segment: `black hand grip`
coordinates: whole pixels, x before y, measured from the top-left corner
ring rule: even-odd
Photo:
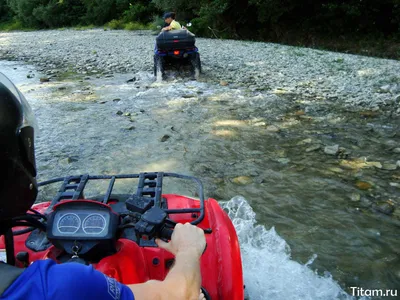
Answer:
[[[167,227],[163,227],[161,231],[160,237],[166,239],[170,240],[172,236],[173,230],[173,229]]]

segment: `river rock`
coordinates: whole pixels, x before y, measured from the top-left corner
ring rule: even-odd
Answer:
[[[299,146],[308,144],[312,143],[312,139],[310,138],[306,138],[308,139],[305,139],[297,143],[298,146],[299,144]]]
[[[339,145],[335,144],[337,145],[330,146],[326,146],[324,149],[324,153],[328,154],[329,155],[336,155],[339,151]]]
[[[383,202],[385,203],[381,203],[376,206],[375,209],[380,212],[387,215],[391,215],[395,210],[395,209],[394,205],[388,202]]]
[[[226,86],[230,84],[226,81],[221,80],[220,83],[221,86]]]
[[[169,138],[170,140],[170,135],[166,134],[162,136],[160,140],[162,142],[166,142]]]
[[[131,127],[127,127],[126,130],[131,131],[135,129],[137,127],[133,126],[129,126]]]
[[[389,185],[393,187],[400,188],[400,183],[392,182],[390,182]]]
[[[131,113],[129,112],[127,112],[123,115],[128,117],[131,116]]]
[[[372,188],[372,184],[368,182],[362,181],[357,181],[356,184],[357,188],[361,189],[362,190],[367,190]]]
[[[275,133],[279,132],[280,130],[277,126],[273,125],[270,125],[266,127],[266,131],[270,132]]]
[[[382,169],[385,170],[396,170],[397,168],[397,164],[385,163],[382,164]]]
[[[40,80],[41,83],[49,82],[50,80],[50,78],[46,77],[41,77]]]
[[[352,193],[350,196],[351,201],[356,202],[360,201],[361,197],[361,195],[357,193]]]
[[[111,101],[115,102],[118,102],[122,99],[118,98],[116,98]]]
[[[305,149],[307,150],[304,150],[308,153],[309,152],[315,151],[320,149],[321,147],[321,145],[320,144],[317,144],[313,145]]]
[[[234,183],[240,185],[246,185],[251,183],[252,182],[252,178],[248,176],[239,176],[232,179],[233,184]]]
[[[119,110],[119,111],[116,112],[117,115],[122,115],[123,113],[123,112]]]
[[[400,153],[400,148],[394,148],[392,151],[395,153]]]

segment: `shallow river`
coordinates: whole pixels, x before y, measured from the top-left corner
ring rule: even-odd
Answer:
[[[396,169],[400,156],[395,149],[400,147],[399,120],[383,119],[375,112],[355,113],[345,111],[333,102],[312,102],[298,95],[279,92],[272,94],[209,83],[207,78],[197,81],[171,79],[166,82],[155,82],[151,73],[142,73],[134,79],[128,74],[106,78],[67,76],[63,79],[40,83],[41,75],[33,67],[14,62],[0,61],[0,70],[10,77],[22,91],[34,109],[40,128],[39,136],[36,145],[40,180],[71,174],[102,174],[133,173],[141,171],[171,171],[197,176],[203,180],[207,196],[223,201],[235,224],[241,241],[246,286],[252,299],[348,299],[352,293],[351,287],[370,289],[400,289],[400,239],[399,228],[400,208],[393,210],[400,203],[400,166]],[[324,152],[325,146],[341,146],[338,155],[330,155]],[[192,188],[177,184],[167,192],[189,192]]]

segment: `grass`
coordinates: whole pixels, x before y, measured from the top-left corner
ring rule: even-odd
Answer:
[[[122,20],[113,20],[104,25],[105,29],[110,29],[114,30],[121,29],[132,31],[137,30],[150,30],[152,29],[152,25],[150,24],[143,24],[136,22],[125,22]]]
[[[2,23],[0,23],[0,31],[30,31],[37,30],[34,28],[29,28],[23,25],[22,24],[21,22],[16,20],[11,20],[13,21],[9,21]]]

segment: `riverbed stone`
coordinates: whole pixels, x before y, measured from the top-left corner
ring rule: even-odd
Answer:
[[[266,131],[273,133],[276,133],[280,131],[280,128],[274,125],[270,125],[266,127]]]
[[[397,165],[392,163],[383,163],[382,165],[382,169],[385,170],[395,170],[397,169]]]
[[[252,183],[252,178],[248,176],[239,176],[232,179],[233,184],[234,183],[240,185],[246,185]]]
[[[393,204],[388,202],[382,202],[384,203],[380,203],[374,208],[378,211],[382,213],[387,215],[391,215],[395,210],[395,208]]]
[[[324,149],[324,153],[328,154],[329,155],[336,155],[338,153],[339,149],[339,145],[337,143],[336,145],[330,146],[326,146]]]
[[[315,144],[313,145],[312,145],[305,150],[307,153],[310,152],[318,150],[322,147],[321,146],[320,144]]]
[[[161,142],[165,142],[170,139],[171,136],[167,134],[163,135],[160,139]]]
[[[298,146],[299,144],[299,146],[308,144],[312,143],[312,139],[310,138],[306,138],[308,139],[305,139],[297,143]]]
[[[355,186],[361,190],[368,190],[372,188],[372,184],[368,182],[364,181],[357,181],[355,185],[357,185]]]
[[[360,201],[361,197],[361,195],[357,193],[352,193],[350,196],[351,201],[356,202]]]
[[[118,115],[123,115],[123,112],[120,110],[119,110],[115,113]]]
[[[392,151],[395,153],[400,153],[400,148],[394,148]]]

